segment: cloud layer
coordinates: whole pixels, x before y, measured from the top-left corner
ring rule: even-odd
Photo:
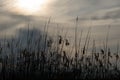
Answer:
[[[120,39],[119,35],[120,35],[119,29],[120,31],[120,0],[51,0],[51,1],[46,7],[44,11],[45,11],[43,16],[41,16],[41,12],[37,12],[39,13],[36,15],[28,16],[20,14],[14,12],[10,12],[15,8],[11,6],[13,5],[11,4],[15,1],[14,0],[0,0],[0,35],[5,34],[15,34],[15,31],[21,28],[23,28],[28,27],[28,23],[30,23],[30,26],[32,26],[36,28],[43,29],[45,22],[47,22],[50,16],[52,17],[51,24],[50,26],[53,26],[49,29],[51,29],[51,32],[57,25],[58,24],[53,22],[59,22],[60,26],[64,27],[65,30],[69,30],[70,34],[74,33],[74,24],[76,16],[80,17],[79,18],[79,26],[80,26],[78,30],[79,33],[81,30],[81,28],[86,31],[90,25],[91,26],[93,27],[92,34],[95,35],[97,40],[103,39],[105,36],[107,28],[106,27],[110,25],[112,26],[111,34],[110,38],[111,42],[117,41]],[[67,26],[64,24],[60,24],[60,22],[64,22],[68,23]]]

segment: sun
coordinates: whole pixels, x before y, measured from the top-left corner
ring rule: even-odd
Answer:
[[[16,0],[15,4],[19,10],[29,13],[29,14],[34,13],[40,10],[45,2],[47,1],[45,0]]]

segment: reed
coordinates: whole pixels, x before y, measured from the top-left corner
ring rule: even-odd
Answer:
[[[94,79],[102,80],[103,79],[119,79],[120,74],[119,65],[119,43],[117,43],[117,49],[115,54],[114,55],[108,45],[109,39],[109,30],[108,30],[106,39],[103,47],[101,47],[100,51],[96,52],[96,40],[93,40],[93,43],[91,52],[88,52],[89,47],[91,42],[91,27],[89,27],[83,47],[81,46],[82,41],[83,31],[81,31],[80,37],[78,43],[78,34],[77,30],[78,24],[78,17],[76,18],[75,35],[75,42],[71,43],[67,37],[68,33],[68,31],[65,32],[63,37],[58,31],[56,38],[58,39],[54,39],[48,35],[49,26],[50,22],[50,18],[48,21],[45,25],[44,29],[43,34],[39,34],[36,39],[32,39],[35,35],[33,37],[33,35],[35,31],[31,31],[28,26],[27,39],[27,46],[23,48],[23,44],[21,43],[22,39],[20,39],[16,41],[18,39],[13,38],[10,40],[4,39],[4,41],[2,42],[1,40],[0,45],[0,62],[2,65],[2,69],[0,73],[0,76],[1,80],[9,80],[7,79],[16,80],[28,79],[31,80],[35,79],[37,80],[42,79],[42,80],[46,79],[51,80],[49,79],[55,80],[64,79],[62,80],[69,79],[79,80],[83,79],[87,80]],[[68,47],[72,45],[72,48]],[[67,47],[67,50],[63,49]],[[111,62],[114,61],[115,63]],[[87,54],[91,53],[90,54],[90,55]],[[74,56],[71,55],[74,54]]]

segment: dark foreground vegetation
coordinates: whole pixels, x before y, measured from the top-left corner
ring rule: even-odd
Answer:
[[[80,42],[81,44],[81,39],[79,40],[79,44],[77,47],[77,40],[75,40],[75,48],[68,48],[71,44],[67,38],[66,39],[66,34],[64,37],[60,35],[57,35],[57,39],[55,39],[55,40],[47,36],[47,29],[45,29],[44,34],[40,34],[36,38],[34,34],[34,38],[30,38],[34,33],[31,34],[29,30],[25,41],[26,45],[22,43],[21,42],[22,39],[16,40],[14,39],[1,41],[0,50],[0,56],[1,54],[0,63],[1,70],[0,75],[0,80],[47,80],[71,80],[69,79],[76,80],[89,80],[93,79],[100,80],[107,79],[116,80],[120,78],[119,61],[119,45],[118,45],[116,53],[112,53],[107,45],[107,39],[103,48],[101,48],[97,53],[96,49],[95,40],[93,42],[92,48],[88,56],[88,47],[90,40],[90,35],[89,30],[84,43],[85,43],[83,47],[81,47]],[[64,48],[67,48],[67,50],[64,50]],[[71,54],[74,54],[72,57]]]

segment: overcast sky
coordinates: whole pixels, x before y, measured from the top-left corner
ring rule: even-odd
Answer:
[[[119,29],[120,31],[120,0],[47,0],[50,1],[48,5],[47,3],[45,10],[44,11],[44,15],[42,12],[38,12],[38,14],[36,15],[29,16],[29,19],[35,22],[34,24],[37,28],[38,27],[41,25],[43,25],[44,21],[48,19],[51,16],[54,21],[59,22],[66,22],[70,24],[72,22],[74,23],[75,18],[78,16],[79,18],[79,22],[82,27],[83,28],[87,26],[91,26],[95,28],[93,28],[93,33],[97,35],[98,36],[104,36],[105,32],[106,32],[105,29],[107,30],[108,29],[104,27],[111,25],[112,28],[111,33],[111,40],[114,41],[114,42],[119,40],[120,39],[119,35],[120,35]],[[15,12],[10,12],[12,11],[16,8],[13,6],[14,0],[0,0],[0,33],[3,34],[3,33],[7,34],[12,34],[16,29],[23,28],[25,25],[26,17],[28,16],[21,14],[23,13],[19,14]],[[69,32],[71,32],[73,28],[71,27],[69,27],[71,31]],[[38,18],[39,15],[39,20]],[[37,15],[37,19],[36,17]]]
[[[119,12],[120,14],[120,0],[59,0],[61,1],[57,0],[50,0],[50,3],[46,5],[47,12],[45,9],[45,15],[48,16],[58,17],[73,18],[77,16],[81,17],[85,17],[89,15],[93,17],[98,18],[98,15],[100,19],[102,17],[107,18],[118,18],[120,17]],[[7,12],[14,10],[14,7],[11,5],[15,5],[13,4],[14,2],[14,0],[0,0],[1,9],[0,11],[2,10],[9,11]],[[41,15],[41,12],[38,13]],[[107,15],[108,13],[108,17]],[[3,11],[2,12],[3,14]]]

